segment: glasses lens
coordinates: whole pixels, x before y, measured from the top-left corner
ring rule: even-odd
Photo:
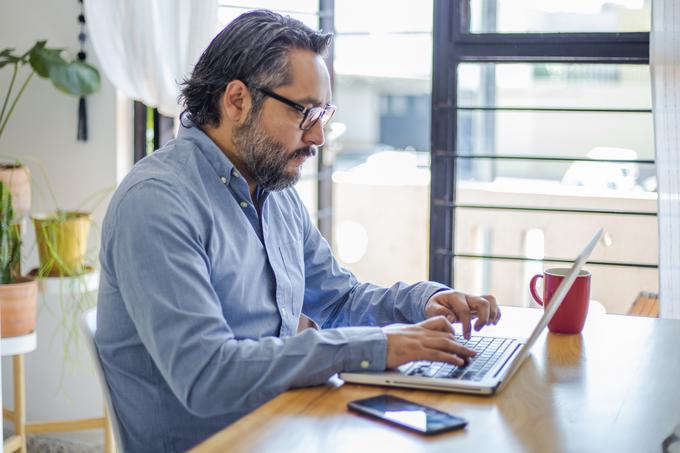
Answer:
[[[322,127],[326,125],[328,121],[332,118],[336,110],[335,106],[330,105],[325,108],[317,107],[313,108],[309,110],[307,116],[303,120],[301,125],[301,129],[307,130],[314,126],[320,119]]]
[[[324,109],[324,113],[322,117],[321,118],[322,126],[325,126],[328,122],[333,116],[337,108],[333,105],[329,105]]]
[[[303,120],[301,125],[301,129],[306,130],[310,129],[319,119],[324,113],[324,109],[317,107],[309,109],[306,116]]]

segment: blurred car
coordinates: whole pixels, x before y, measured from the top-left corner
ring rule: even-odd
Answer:
[[[561,183],[565,185],[580,186],[595,189],[604,189],[625,191],[642,190],[642,187],[638,184],[639,170],[638,164],[634,162],[608,162],[608,160],[629,160],[633,161],[637,159],[637,153],[633,150],[621,148],[603,147],[595,147],[586,155],[594,162],[585,162],[581,161],[572,163],[562,178]]]

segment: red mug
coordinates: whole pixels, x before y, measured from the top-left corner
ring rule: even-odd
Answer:
[[[590,271],[581,270],[562,303],[548,325],[549,330],[556,333],[575,334],[580,333],[584,326],[589,305],[591,278]],[[550,301],[561,282],[571,271],[567,268],[553,268],[545,270],[542,274],[533,276],[529,285],[532,296],[539,305],[546,307],[544,301]],[[536,290],[536,284],[539,278],[543,278],[543,299],[539,296]]]

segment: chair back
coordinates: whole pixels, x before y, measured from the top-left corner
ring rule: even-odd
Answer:
[[[99,381],[104,398],[109,421],[110,421],[113,433],[117,451],[122,451],[122,445],[120,435],[121,432],[116,413],[114,409],[109,388],[106,379],[99,354],[94,339],[97,327],[97,311],[96,307],[83,313],[80,320],[80,327],[87,346],[88,351],[95,366],[95,372]]]

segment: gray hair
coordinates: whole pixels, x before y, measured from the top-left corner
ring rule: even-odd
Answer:
[[[196,126],[207,124],[217,127],[220,122],[219,102],[227,84],[234,80],[240,80],[247,84],[255,84],[272,89],[290,83],[291,79],[288,62],[288,52],[293,49],[309,50],[323,56],[332,41],[332,35],[314,31],[298,20],[266,10],[255,10],[241,15],[225,27],[212,41],[203,53],[194,68],[190,78],[184,80],[179,99],[185,108],[180,117],[187,115]],[[252,90],[253,115],[258,113],[264,101],[264,96],[258,91]]]

